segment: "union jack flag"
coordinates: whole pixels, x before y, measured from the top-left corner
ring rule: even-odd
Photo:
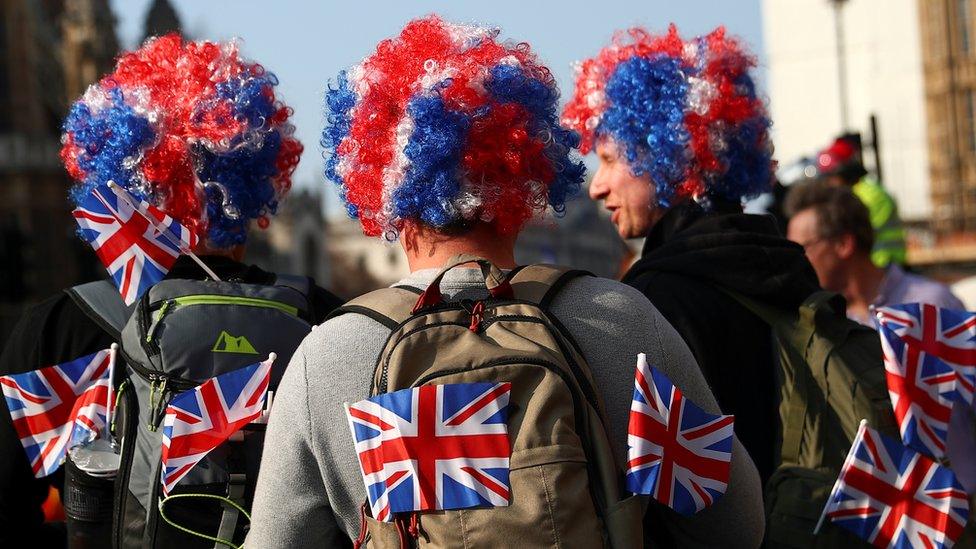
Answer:
[[[73,211],[73,215],[80,228],[80,234],[92,247],[118,287],[125,303],[130,305],[148,288],[163,278],[181,253],[181,248],[190,250],[197,242],[196,235],[157,208],[143,201],[139,201],[124,191],[129,200],[120,199],[109,187],[104,185],[95,187],[86,199]],[[132,205],[136,205],[145,215],[134,209]],[[153,217],[155,222],[150,222],[146,215]]]
[[[853,532],[877,547],[949,548],[962,533],[969,514],[968,496],[950,470],[894,440],[864,426],[856,439],[850,455],[842,470],[825,510],[828,519]]]
[[[381,521],[392,521],[393,513],[426,510],[457,509],[481,506],[507,506],[509,502],[509,466],[510,450],[506,420],[511,388],[510,382],[428,385],[379,395],[347,406],[347,413],[373,517]]]
[[[890,307],[877,308],[876,315],[883,351],[887,382],[895,416],[899,423],[903,441],[907,445],[937,458],[945,456],[948,425],[954,401],[972,405],[974,382],[976,378],[976,315],[967,312],[945,309],[925,304],[906,304]]]
[[[725,492],[730,474],[730,464],[733,439],[733,416],[709,414],[684,397],[682,393],[664,374],[648,365],[645,356],[642,352],[638,357],[635,384],[628,429],[628,457],[626,483],[632,493],[652,495],[655,499],[684,515],[691,515],[712,504]]]
[[[167,494],[188,472],[212,450],[229,438],[232,434],[261,416],[264,406],[273,359],[269,359],[209,379],[198,387],[176,395],[167,407],[163,421],[161,467],[163,492]]]
[[[110,350],[104,350],[64,363],[29,372],[0,377],[0,384],[16,431],[25,450],[35,477],[40,478],[54,473],[63,461],[68,448],[93,440],[105,426],[107,400],[109,388]]]

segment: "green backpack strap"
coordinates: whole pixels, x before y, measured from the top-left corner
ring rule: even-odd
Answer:
[[[792,352],[807,365],[824,363],[830,350],[827,346],[815,345],[816,314],[823,310],[821,306],[833,302],[837,296],[831,292],[821,291],[811,294],[795,312],[775,308],[722,287],[718,288],[769,325],[774,335],[785,348],[780,352]],[[780,371],[782,386],[790,388],[789,393],[781,395],[787,404],[782,418],[783,424],[780,456],[782,464],[800,465],[803,431],[810,405],[807,397],[814,375],[809,368],[791,368],[792,361],[785,361],[780,358]]]

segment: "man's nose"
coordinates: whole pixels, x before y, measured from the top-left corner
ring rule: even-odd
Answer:
[[[589,195],[592,200],[601,200],[605,198],[608,192],[608,188],[604,182],[605,178],[603,177],[602,168],[597,170],[590,182],[588,190]]]

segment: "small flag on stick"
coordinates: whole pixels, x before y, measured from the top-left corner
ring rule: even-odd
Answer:
[[[910,448],[875,431],[862,423],[814,533],[818,531],[825,518],[854,533],[877,547],[915,547],[920,548],[951,547],[962,533],[969,514],[968,498],[952,471]]]
[[[932,305],[914,303],[876,309],[876,318],[882,345],[887,382],[895,417],[899,424],[903,442],[908,446],[938,459],[945,457],[949,422],[954,405],[971,406],[973,402],[973,391],[976,380],[976,315],[968,312],[940,308]]]
[[[69,448],[96,439],[107,425],[108,395],[110,383],[110,350],[103,350],[68,362],[29,372],[0,377],[0,385],[16,431],[25,450],[34,475],[39,478],[52,474],[61,465]]]
[[[664,374],[648,365],[645,354],[641,353],[638,358],[628,432],[628,456],[626,486],[632,493],[649,495],[683,515],[691,515],[711,505],[725,493],[730,475],[730,465],[733,440],[733,416],[709,414],[687,399]]]
[[[180,254],[192,248],[197,242],[196,235],[156,208],[134,198],[118,186],[110,183],[111,187],[104,185],[95,187],[82,203],[73,211],[73,215],[80,228],[80,234],[92,247],[118,287],[124,302],[129,306],[151,286],[161,280],[173,265]]]
[[[276,357],[272,352],[266,361],[255,363],[210,379],[194,389],[176,395],[167,407],[163,421],[162,478],[163,491],[167,494],[200,461],[210,452],[243,427],[262,416],[272,365]]]

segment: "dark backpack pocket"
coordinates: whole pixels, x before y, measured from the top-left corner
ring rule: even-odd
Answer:
[[[154,540],[156,547],[178,547],[182,549],[200,548],[201,549],[214,547],[214,542],[191,534],[172,525],[174,524],[180,527],[212,537],[217,535],[223,508],[219,500],[199,497],[186,497],[171,500],[165,503],[164,511],[167,521],[161,516],[157,516],[157,527]],[[175,486],[171,495],[191,493],[224,496],[227,489],[224,482],[208,485]],[[235,536],[235,542],[240,543],[244,536]]]
[[[870,547],[870,545],[852,533],[826,520],[815,537],[813,533],[837,477],[837,472],[796,467],[780,467],[770,478],[765,487],[766,513],[766,532],[764,548],[807,548]]]

